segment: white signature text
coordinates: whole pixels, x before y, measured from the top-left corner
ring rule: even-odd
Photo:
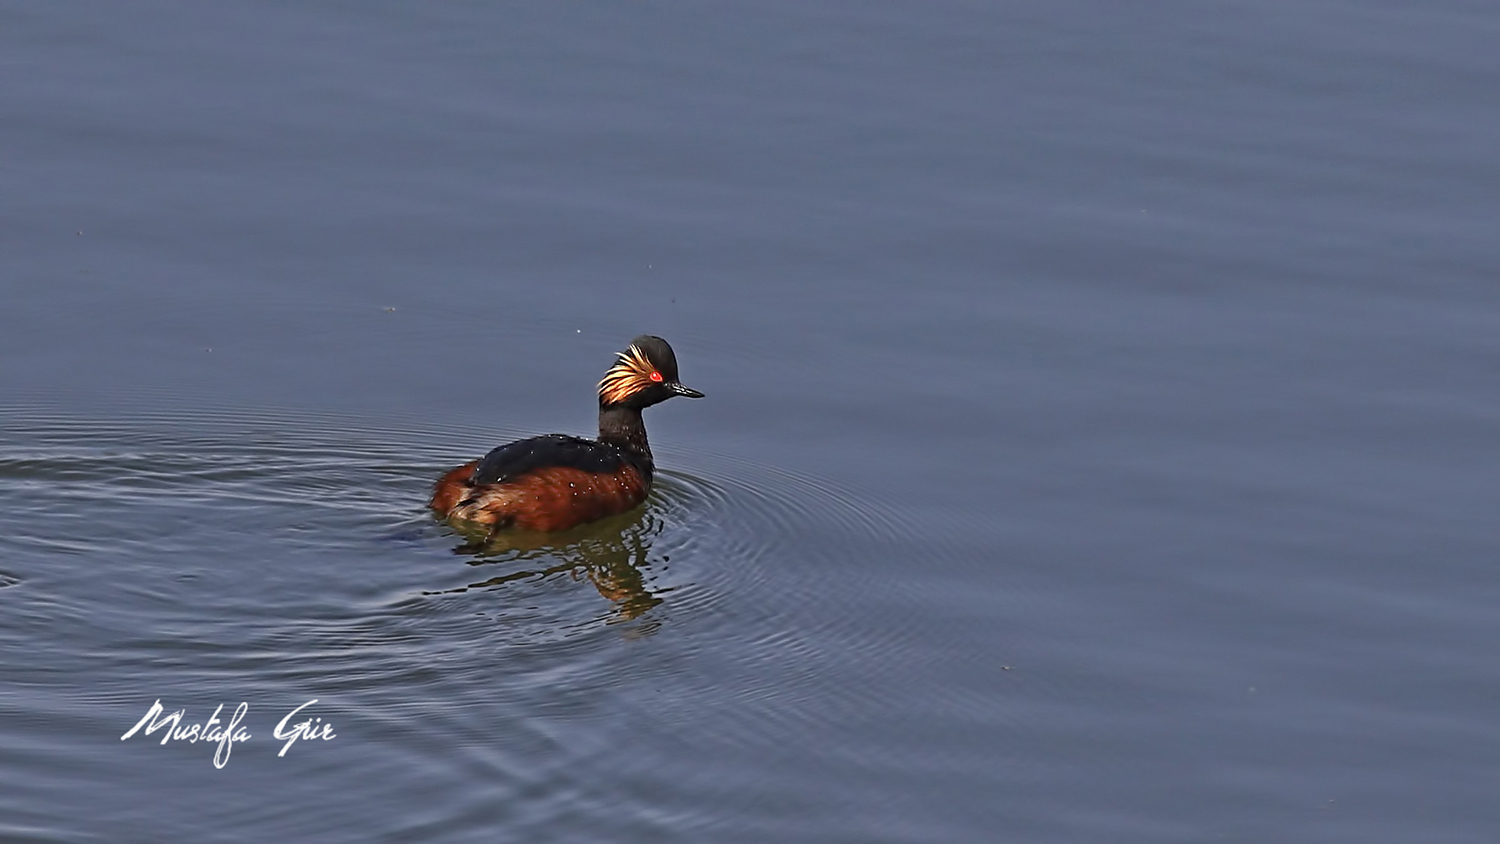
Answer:
[[[225,705],[220,704],[206,721],[186,724],[187,709],[166,712],[159,698],[138,722],[120,737],[122,742],[143,731],[146,737],[163,730],[160,745],[175,741],[194,743],[201,741],[211,742],[217,745],[213,759],[214,767],[221,769],[226,765],[235,744],[249,741],[253,735],[242,724],[248,712],[248,703],[240,702],[227,721],[220,719]],[[336,737],[332,724],[319,717],[309,717],[287,726],[300,713],[319,701],[313,699],[295,708],[282,718],[273,732],[273,737],[286,742],[277,756],[282,758],[295,742],[300,739],[328,741]]]

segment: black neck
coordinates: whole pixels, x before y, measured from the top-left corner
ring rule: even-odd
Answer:
[[[640,461],[649,479],[654,469],[654,461],[650,450],[640,409],[622,405],[612,405],[607,407],[601,407],[599,417],[599,441],[621,447],[626,453]]]

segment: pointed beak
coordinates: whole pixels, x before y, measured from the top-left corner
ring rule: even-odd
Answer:
[[[676,382],[672,382],[667,385],[669,390],[675,395],[691,398],[703,398],[704,394]]]

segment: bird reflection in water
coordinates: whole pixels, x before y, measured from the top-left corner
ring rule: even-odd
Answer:
[[[457,524],[465,541],[453,550],[455,554],[475,557],[469,565],[484,566],[510,562],[547,561],[549,565],[510,572],[444,592],[456,592],[499,587],[512,582],[547,578],[566,573],[575,580],[586,580],[606,599],[616,606],[608,623],[634,621],[664,601],[660,593],[647,588],[643,567],[648,565],[649,539],[657,526],[652,519],[626,515],[605,520],[561,534],[503,532],[492,534],[482,530],[470,533]]]

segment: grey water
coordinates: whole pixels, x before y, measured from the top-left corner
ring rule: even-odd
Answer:
[[[1500,838],[1500,475],[1500,8],[1470,1],[1078,3],[7,4],[0,8],[0,839],[9,841],[1492,842]],[[438,473],[519,436],[593,431],[596,381],[629,338],[649,331],[674,344],[685,383],[708,394],[646,412],[661,477],[643,510],[547,541],[475,550],[422,507]],[[159,702],[186,725],[234,721],[241,742],[127,733]]]

